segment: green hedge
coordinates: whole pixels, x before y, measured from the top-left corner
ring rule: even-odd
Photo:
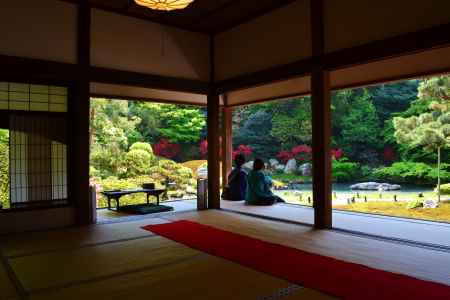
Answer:
[[[448,184],[441,184],[440,189],[441,193],[443,194],[450,195],[450,183],[446,183]],[[436,189],[437,191],[437,186]]]
[[[374,170],[373,175],[375,180],[385,181],[395,183],[402,183],[420,185],[435,185],[437,180],[437,167],[423,163],[409,162],[397,162],[388,167],[384,167]],[[441,164],[441,170],[440,175],[442,181],[446,182],[450,181],[450,164]]]
[[[346,159],[344,158],[340,160],[337,160],[333,159],[332,164],[332,172],[333,180],[337,182],[350,182],[360,178],[362,174],[361,169],[359,164],[354,162],[350,162]]]

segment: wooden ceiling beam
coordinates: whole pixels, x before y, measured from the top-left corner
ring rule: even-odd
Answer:
[[[305,76],[310,74],[315,60],[313,59],[304,59],[296,62],[259,71],[243,75],[220,81],[216,85],[217,92],[221,94],[223,93],[237,90],[250,87],[297,77]]]
[[[120,84],[140,87],[161,89],[175,91],[203,94],[207,94],[209,87],[209,83],[197,80],[170,77],[148,74],[104,68],[91,66],[90,71],[90,80],[95,82],[115,84]]]
[[[68,83],[77,81],[79,78],[87,76],[89,80],[104,83],[128,85],[133,86],[169,90],[202,94],[206,95],[209,89],[209,83],[197,80],[171,77],[119,70],[91,66],[84,71],[80,65],[67,63],[55,62],[37,59],[0,55],[0,64],[2,67],[0,70],[0,78],[7,78],[17,80],[49,80],[53,82]]]
[[[373,42],[363,45],[341,50],[326,54],[322,57],[322,62],[328,70],[332,70],[352,66],[399,56],[421,52],[450,45],[450,23],[445,24],[422,30],[405,34],[398,36],[378,41]]]
[[[309,59],[305,59],[281,66],[272,67],[267,69],[227,79],[216,83],[216,89],[221,93],[227,92],[253,86],[265,84],[281,80],[308,75],[312,72],[313,67],[319,65],[328,70],[335,70],[353,66],[386,59],[425,51],[443,47],[450,46],[450,24],[445,24],[427,29],[394,37],[379,41],[372,42],[367,44],[320,55]]]

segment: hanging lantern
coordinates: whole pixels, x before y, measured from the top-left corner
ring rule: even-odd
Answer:
[[[136,4],[150,8],[150,9],[159,10],[171,11],[172,10],[183,9],[185,8],[195,0],[134,0]]]

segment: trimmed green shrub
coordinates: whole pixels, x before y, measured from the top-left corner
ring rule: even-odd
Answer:
[[[133,144],[132,144],[129,150],[129,151],[138,150],[143,150],[147,152],[151,155],[153,156],[153,150],[150,144],[148,143],[141,142],[137,142]]]
[[[129,151],[126,155],[126,159],[127,173],[128,177],[134,177],[139,175],[148,174],[149,170],[151,166],[152,158],[150,154],[147,151],[139,149]]]
[[[408,162],[397,162],[388,167],[384,167],[374,170],[373,176],[376,180],[385,181],[396,183],[403,183],[421,185],[435,185],[437,180],[437,168],[424,163]],[[442,181],[450,181],[450,164],[442,164],[440,174]]]
[[[348,182],[353,181],[358,178],[360,177],[361,173],[360,166],[358,163],[350,162],[346,159],[344,158],[340,160],[337,160],[333,159],[332,164],[332,173],[333,179],[337,182]]]
[[[445,194],[450,195],[450,183],[446,184],[441,184],[440,188],[441,194]],[[437,186],[435,190],[437,191]]]
[[[415,201],[408,202],[406,206],[407,209],[413,209],[421,207],[423,207],[423,201],[421,200],[413,200]]]

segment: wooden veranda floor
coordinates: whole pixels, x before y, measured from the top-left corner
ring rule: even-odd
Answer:
[[[406,242],[410,244],[421,244],[439,248],[450,252],[450,223],[431,222],[419,220],[376,215],[353,212],[333,210],[333,228],[354,233],[361,233],[376,237],[382,237],[400,242]],[[307,224],[314,224],[314,212],[312,208],[293,204],[277,204],[273,206],[246,206],[243,201],[236,202],[228,201],[221,201],[221,207],[227,210],[258,216]]]

